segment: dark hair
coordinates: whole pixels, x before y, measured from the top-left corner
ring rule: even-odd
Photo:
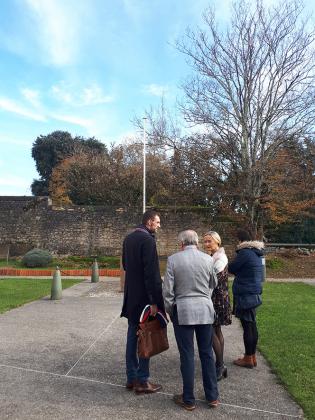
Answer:
[[[153,220],[156,216],[159,216],[159,213],[157,211],[150,209],[145,212],[142,217],[142,224],[145,225],[146,225],[149,220]]]
[[[236,233],[236,236],[238,240],[242,242],[245,241],[250,241],[252,240],[252,236],[248,230],[242,229],[238,229]]]

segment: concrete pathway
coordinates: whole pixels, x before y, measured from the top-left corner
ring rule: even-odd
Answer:
[[[295,283],[299,282],[315,286],[315,279],[311,278],[269,278],[268,277],[267,282],[284,283]]]
[[[0,315],[0,419],[120,419],[180,419],[184,418],[241,419],[282,419],[303,418],[303,412],[279,383],[262,357],[258,353],[258,367],[254,370],[239,368],[232,364],[232,360],[243,352],[242,333],[238,321],[234,319],[232,325],[224,329],[226,344],[226,354],[225,361],[228,367],[228,378],[219,383],[221,405],[213,411],[204,402],[199,361],[196,367],[196,384],[197,408],[192,414],[176,406],[171,399],[173,394],[181,392],[181,384],[178,354],[171,325],[169,329],[170,349],[162,355],[155,356],[151,361],[151,372],[152,380],[163,384],[163,391],[154,395],[136,395],[125,390],[124,356],[127,321],[119,317],[122,299],[118,279],[92,284],[86,281],[65,290],[61,301],[51,301],[45,298]]]

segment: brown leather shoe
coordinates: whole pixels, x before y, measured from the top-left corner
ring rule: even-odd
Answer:
[[[219,402],[218,400],[214,400],[212,401],[208,401],[208,405],[210,408],[214,408],[218,407],[219,403]]]
[[[134,388],[136,393],[138,394],[143,393],[147,394],[152,393],[154,393],[162,389],[162,386],[159,384],[155,384],[151,383],[148,381],[149,382],[142,383],[138,383]]]
[[[134,380],[130,382],[127,382],[125,386],[128,391],[132,391],[136,386],[137,385],[137,381],[135,380]]]
[[[252,355],[244,355],[244,357],[242,358],[237,359],[233,361],[233,365],[234,364],[241,367],[250,368],[250,369],[254,368],[254,364],[253,360]]]
[[[253,354],[252,357],[253,362],[254,366],[254,367],[258,367],[257,366],[256,354]]]
[[[193,411],[196,407],[196,405],[194,404],[188,404],[183,401],[183,395],[181,394],[177,395],[174,395],[173,397],[173,401],[178,405],[182,407],[188,411]]]

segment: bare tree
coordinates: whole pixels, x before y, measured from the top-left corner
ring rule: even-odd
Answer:
[[[303,5],[298,1],[285,1],[275,7],[266,8],[261,1],[257,0],[254,4],[240,0],[233,4],[230,22],[225,30],[219,30],[215,14],[210,8],[204,13],[205,29],[188,30],[185,37],[177,43],[177,48],[186,55],[195,72],[194,76],[184,84],[185,99],[181,106],[186,121],[193,124],[204,124],[210,135],[206,138],[216,157],[214,163],[227,178],[234,179],[234,184],[240,187],[234,191],[239,195],[240,211],[246,213],[252,229],[256,232],[260,221],[260,199],[264,182],[265,163],[274,156],[277,150],[286,139],[299,139],[304,136],[313,134],[315,114],[314,43],[314,30],[307,21],[303,20]]]
[[[138,129],[142,130],[145,128],[146,132],[146,136],[151,152],[171,151],[174,151],[181,146],[183,134],[180,125],[175,116],[165,105],[165,101],[163,97],[158,107],[154,108],[151,106],[149,110],[146,110],[143,119],[136,115],[133,119],[133,123]],[[146,122],[144,125],[144,118]]]

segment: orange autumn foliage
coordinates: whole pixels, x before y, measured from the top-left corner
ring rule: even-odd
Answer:
[[[49,184],[49,193],[52,200],[55,204],[60,206],[72,204],[72,202],[68,195],[68,191],[67,176],[69,169],[71,165],[77,159],[76,155],[63,160],[63,161],[54,167]]]
[[[279,223],[290,222],[302,217],[314,217],[314,212],[312,215],[312,209],[315,205],[314,172],[314,145],[310,143],[307,148],[297,145],[291,145],[288,147],[283,147],[279,150],[274,159],[269,162],[266,168],[266,183],[268,192],[262,201],[262,206],[272,222]]]

